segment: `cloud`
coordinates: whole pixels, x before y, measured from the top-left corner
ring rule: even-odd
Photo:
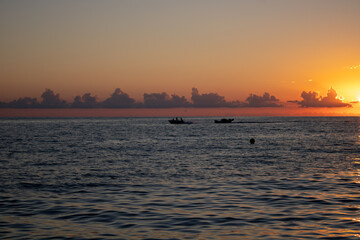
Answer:
[[[194,107],[228,107],[232,106],[232,103],[227,102],[224,97],[219,95],[216,93],[211,93],[199,94],[199,92],[197,88],[192,88],[192,95],[191,99]]]
[[[96,98],[95,96],[91,96],[91,94],[89,93],[85,93],[82,97],[78,96],[77,95],[74,99],[74,101],[71,106],[74,108],[93,108],[97,107],[98,102],[97,104]]]
[[[244,103],[242,103],[242,107],[281,107],[284,105],[280,104],[280,101],[275,96],[271,96],[269,93],[265,92],[262,97],[255,94],[250,94],[248,98],[246,99]]]
[[[155,108],[163,108],[182,107],[186,107],[190,106],[190,104],[183,95],[182,97],[174,94],[172,94],[170,98],[167,93],[163,92],[164,93],[153,93],[149,94],[145,93],[144,96],[144,107]]]
[[[306,92],[304,90],[300,96],[304,99],[301,101],[297,101],[297,103],[301,105],[303,107],[352,107],[352,105],[347,103],[341,102],[343,101],[337,98],[337,94],[335,90],[331,88],[331,89],[328,90],[327,94],[328,95],[324,97],[318,96],[318,93],[309,91],[310,92]]]
[[[351,65],[353,66],[349,66],[345,67],[346,69],[355,70],[360,70],[360,65]]]
[[[69,106],[65,100],[60,99],[60,95],[59,94],[55,94],[52,90],[48,89],[47,89],[41,94],[42,101],[39,103],[36,98],[26,97],[20,98],[11,102],[1,104],[1,107],[16,108],[65,108],[69,107]]]
[[[116,88],[113,94],[108,98],[101,103],[101,106],[107,108],[130,108],[135,106],[135,100],[129,97],[128,94],[124,93],[120,88]]]
[[[245,101],[234,101],[230,102],[225,100],[225,97],[215,93],[199,93],[198,88],[192,88],[191,103],[183,96],[179,96],[175,94],[170,95],[165,92],[159,93],[144,93],[144,103],[137,102],[127,94],[123,92],[119,87],[107,99],[102,102],[97,102],[97,98],[89,93],[86,93],[81,96],[79,95],[75,97],[73,102],[69,104],[64,100],[61,99],[59,94],[55,94],[52,90],[46,89],[41,96],[41,102],[38,102],[36,98],[26,97],[20,98],[7,103],[0,102],[0,108],[102,108],[137,108],[141,107],[150,108],[165,108],[188,107],[239,107],[284,107],[280,100],[266,92],[262,95],[250,94]],[[335,90],[331,88],[325,97],[321,97],[315,92],[301,92],[302,101],[288,101],[299,105],[302,107],[353,107],[348,103],[344,103],[341,96],[338,96]],[[353,105],[359,101],[352,101]]]
[[[262,97],[255,94],[250,94],[248,98],[244,102],[236,101],[226,101],[224,97],[219,95],[216,93],[199,94],[198,88],[192,88],[192,95],[191,99],[194,107],[282,107],[278,99],[274,96],[272,96],[268,93],[264,93]]]
[[[7,103],[8,104],[4,103],[4,107],[15,108],[35,108],[39,107],[39,103],[38,103],[36,98],[26,97],[23,98],[20,98],[11,102]]]
[[[51,90],[49,89],[46,89],[44,93],[41,95],[42,101],[39,105],[43,108],[64,108],[69,106],[65,100],[61,100],[59,94],[53,94],[55,93]]]

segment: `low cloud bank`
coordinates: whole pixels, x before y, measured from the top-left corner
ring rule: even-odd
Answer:
[[[193,107],[281,107],[284,105],[280,104],[280,100],[266,92],[261,96],[254,94],[249,95],[244,102],[236,101],[226,101],[224,97],[219,95],[216,93],[211,93],[199,94],[199,92],[196,88],[192,88],[192,95],[191,99],[193,103]]]
[[[310,92],[312,91],[307,92],[303,91],[301,94],[301,96],[303,100],[299,101],[290,101],[298,104],[302,107],[352,107],[352,105],[348,103],[344,103],[343,101],[339,99],[335,90],[331,88],[332,89],[328,89],[327,96],[323,97],[319,96],[317,92]]]
[[[82,97],[78,96],[77,95],[74,99],[74,101],[71,105],[71,107],[76,108],[94,108],[98,106],[97,99],[96,101],[96,96],[91,96],[91,94],[89,93],[85,93]]]
[[[137,102],[126,93],[119,88],[117,88],[108,98],[103,101],[98,101],[97,97],[92,95],[91,93],[87,93],[74,97],[73,102],[69,103],[62,99],[59,94],[47,88],[41,96],[41,101],[39,101],[35,98],[27,97],[20,98],[9,103],[0,102],[0,107],[3,108],[166,108],[191,107],[198,108],[227,107],[236,107],[240,108],[245,107],[283,107],[278,98],[265,92],[263,95],[250,94],[245,101],[226,101],[225,97],[220,95],[217,93],[200,93],[197,88],[192,88],[191,97],[191,101],[188,101],[185,97],[174,94],[170,95],[165,92],[159,93],[144,93],[143,98],[143,102]]]
[[[52,90],[48,89],[46,89],[46,91],[41,95],[42,101],[40,104],[42,108],[64,108],[68,107],[68,103],[64,100],[61,100],[59,94],[55,94]]]
[[[184,107],[188,107],[192,105],[186,100],[187,99],[183,96],[181,97],[172,93],[171,98],[167,93],[163,92],[161,93],[149,93],[151,94],[144,93],[144,101],[143,106],[149,108],[169,108]]]
[[[246,100],[246,102],[242,103],[242,106],[245,107],[280,107],[284,106],[279,102],[281,101],[274,96],[271,96],[269,93],[265,92],[262,97],[255,94],[250,94],[250,95]]]
[[[100,107],[109,108],[130,108],[134,106],[135,104],[135,100],[131,98],[119,88],[117,88],[112,95],[101,103],[100,102]]]
[[[41,96],[42,100],[38,102],[37,98],[26,97],[20,98],[11,102],[7,103],[1,103],[0,106],[4,108],[4,107],[13,108],[64,108],[69,107],[68,103],[64,100],[61,100],[59,94],[55,94],[52,90],[48,89],[47,88]]]
[[[192,94],[191,99],[193,103],[193,107],[230,107],[231,105],[231,103],[227,102],[224,97],[219,95],[216,93],[208,93],[200,94],[197,88],[192,88]]]
[[[36,98],[24,97],[25,98],[20,98],[11,102],[7,103],[1,103],[0,107],[18,108],[27,108],[38,107],[40,106]]]

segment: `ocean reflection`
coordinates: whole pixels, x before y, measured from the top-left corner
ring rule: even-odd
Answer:
[[[167,119],[155,118],[143,118],[135,119],[115,118],[111,119],[61,119],[5,120],[0,123],[0,163],[0,231],[3,238],[22,239],[187,239],[354,239],[360,236],[359,206],[360,198],[358,191],[360,185],[359,118],[251,118],[239,119],[240,124],[215,125],[212,118],[196,118],[196,124],[184,126],[173,126],[167,123]],[[257,138],[255,144],[248,143],[251,137]]]

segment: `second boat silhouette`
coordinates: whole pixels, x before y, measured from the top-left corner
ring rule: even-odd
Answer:
[[[224,118],[220,120],[214,120],[215,123],[230,123],[235,120],[233,119],[226,119]]]

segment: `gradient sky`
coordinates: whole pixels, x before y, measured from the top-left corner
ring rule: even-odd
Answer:
[[[60,94],[62,98],[70,101],[77,95],[89,92],[104,100],[118,87],[137,100],[142,100],[143,93],[164,92],[190,97],[192,87],[197,87],[200,92],[215,92],[230,100],[244,100],[250,93],[259,94],[268,92],[283,101],[300,99],[301,91],[319,91],[323,96],[331,86],[348,101],[360,99],[360,0],[245,0],[233,1],[193,0],[176,1],[166,0],[130,1],[54,0],[0,0],[0,101],[7,101],[26,96],[39,98],[46,87]]]

